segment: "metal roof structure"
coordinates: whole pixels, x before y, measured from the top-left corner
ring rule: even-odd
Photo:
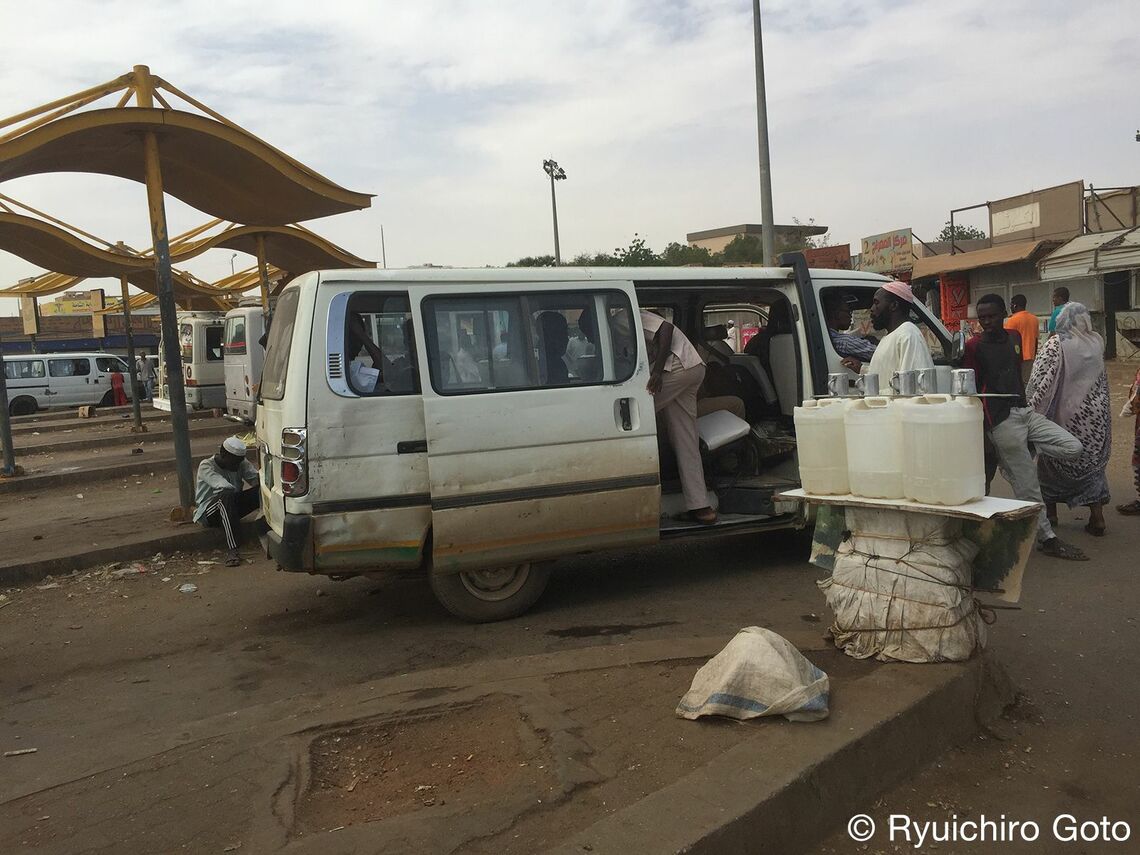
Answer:
[[[1069,279],[1108,272],[1140,268],[1140,228],[1127,229],[1076,236],[1039,261],[1038,266],[1042,280],[1051,281]]]
[[[143,137],[149,130],[162,140],[158,155],[164,190],[201,211],[236,222],[261,225],[281,225],[369,207],[372,195],[345,189],[262,140],[154,74],[141,82],[138,68],[114,80],[0,121],[0,128],[15,127],[0,137],[0,180],[53,172],[84,172],[116,176],[144,183],[146,179]],[[87,110],[81,108],[116,93],[121,96],[115,107]],[[163,106],[126,106],[133,96],[142,100],[143,89]],[[173,109],[163,92],[202,112]]]

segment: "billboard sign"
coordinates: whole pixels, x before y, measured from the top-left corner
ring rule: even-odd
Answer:
[[[863,238],[860,269],[869,272],[887,273],[902,270],[909,270],[913,265],[914,258],[912,233],[910,228],[906,228]]]
[[[991,239],[994,246],[1010,242],[1032,240],[1066,240],[1083,232],[1084,197],[1083,180],[998,200],[988,203]]]
[[[36,297],[32,296],[21,296],[19,300],[20,312],[20,316],[22,320],[24,335],[34,336],[39,334],[39,318]]]
[[[824,269],[851,269],[851,262],[850,243],[841,245],[804,249],[804,256],[809,268]]]

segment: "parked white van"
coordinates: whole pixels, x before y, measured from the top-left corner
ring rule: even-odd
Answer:
[[[132,394],[127,362],[117,355],[100,352],[33,354],[5,356],[4,367],[10,415],[29,415],[47,408],[92,405],[111,406],[114,399],[110,376],[117,369],[122,373],[124,380],[124,392],[130,401]]]
[[[261,341],[265,332],[265,317],[263,307],[259,304],[235,308],[226,314],[224,329],[224,370],[227,417],[253,425],[256,406],[257,389],[261,379],[265,350]]]
[[[462,618],[480,621],[516,616],[535,602],[547,583],[550,558],[652,544],[664,539],[753,532],[805,525],[800,504],[774,500],[774,494],[798,486],[792,414],[804,397],[827,394],[827,373],[842,370],[821,315],[820,299],[835,290],[863,317],[884,277],[862,272],[807,269],[801,254],[791,255],[785,268],[588,268],[324,271],[303,275],[282,291],[271,327],[256,419],[266,551],[284,569],[339,577],[421,568],[443,606]],[[670,321],[697,345],[708,365],[703,404],[738,397],[747,417],[728,443],[707,438],[706,477],[720,520],[712,527],[683,519],[679,480],[669,445],[658,438],[639,308],[650,308]],[[539,318],[550,311],[563,315],[576,348],[566,345],[564,382],[551,382]],[[936,364],[949,365],[951,336],[923,305],[915,304],[913,318],[927,335]],[[725,314],[761,328],[744,353],[736,354],[726,343]]]
[[[219,312],[179,312],[177,318],[187,409],[224,408],[226,397],[224,381],[224,351],[223,346],[224,314]],[[166,373],[165,360],[160,360],[158,383],[153,402],[155,408],[169,412],[171,408]],[[159,354],[163,352],[160,341]]]

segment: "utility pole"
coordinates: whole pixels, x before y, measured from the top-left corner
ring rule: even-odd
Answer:
[[[543,163],[543,168],[550,178],[551,188],[555,258],[556,266],[561,264],[557,215],[555,185],[555,180],[565,180],[567,176],[565,170],[558,165],[556,161],[547,158]]]
[[[764,263],[772,266],[775,262],[775,225],[774,221],[768,136],[760,5],[759,0],[753,0],[757,117],[762,227],[762,248]]]
[[[385,244],[384,227],[382,223],[380,227],[381,235],[382,263],[383,269],[387,269],[386,258],[386,249]]]

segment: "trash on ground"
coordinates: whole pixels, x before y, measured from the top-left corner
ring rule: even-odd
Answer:
[[[82,493],[77,493],[76,496],[77,499],[81,499],[81,501],[84,497],[84,494]]]
[[[29,748],[25,749],[21,749],[3,752],[5,757],[12,757],[26,755],[39,752],[37,748]]]
[[[829,715],[829,677],[809,661],[789,642],[775,632],[754,626],[742,629],[721,652],[698,670],[690,689],[674,710],[679,717],[694,720],[705,715],[718,715],[743,720],[764,716],[782,715],[792,721],[819,721]]]
[[[198,589],[197,585],[193,583],[184,583],[178,588],[179,592],[184,594],[195,593]]]

